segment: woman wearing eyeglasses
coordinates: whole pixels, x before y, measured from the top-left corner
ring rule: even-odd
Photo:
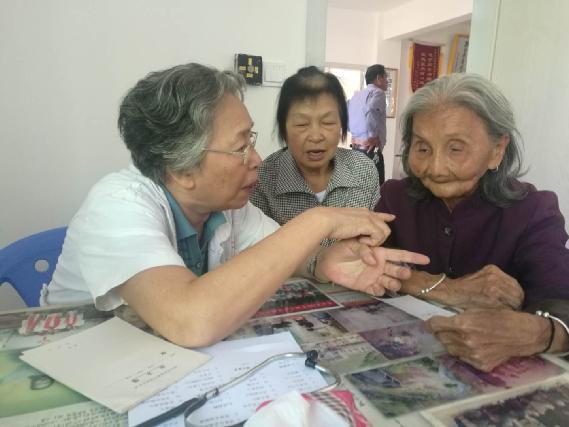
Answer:
[[[330,280],[348,287],[380,295],[387,289],[398,289],[399,279],[410,276],[410,271],[400,266],[399,261],[425,263],[429,260],[418,254],[376,247],[390,234],[386,222],[394,217],[361,209],[316,208],[308,211],[281,227],[248,202],[261,160],[254,148],[253,122],[242,100],[244,83],[238,74],[220,71],[198,64],[187,64],[149,74],[130,89],[121,104],[118,123],[122,138],[131,153],[133,163],[130,167],[108,175],[96,184],[69,225],[62,253],[51,282],[42,292],[41,305],[93,301],[100,310],[110,310],[127,303],[143,320],[164,337],[180,345],[191,347],[209,345],[226,337],[249,319],[286,279],[293,275]],[[319,243],[327,237],[341,241],[329,248],[319,250]]]
[[[308,209],[319,206],[373,208],[379,197],[379,178],[374,163],[359,152],[338,147],[340,140],[346,140],[348,117],[345,95],[340,82],[333,74],[323,72],[312,66],[303,68],[284,82],[280,93],[277,110],[278,133],[283,148],[267,157],[259,167],[259,179],[250,200],[267,215],[282,225]]]

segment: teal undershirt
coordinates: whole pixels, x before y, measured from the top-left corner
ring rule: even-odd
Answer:
[[[184,215],[182,210],[170,192],[164,187],[162,187],[166,196],[171,209],[173,213],[176,231],[176,236],[179,254],[182,258],[185,264],[195,275],[200,276],[208,271],[208,246],[217,228],[221,225],[226,222],[225,217],[222,212],[212,212],[206,222],[205,222],[201,239],[199,239],[196,231]]]

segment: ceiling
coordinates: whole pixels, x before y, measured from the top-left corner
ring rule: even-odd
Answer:
[[[414,0],[328,0],[328,7],[344,9],[366,10],[371,11],[380,11],[382,12],[399,6]]]

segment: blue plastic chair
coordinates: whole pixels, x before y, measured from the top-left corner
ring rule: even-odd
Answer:
[[[62,227],[41,232],[21,239],[0,250],[0,284],[7,282],[11,284],[20,296],[29,307],[39,306],[40,292],[43,284],[49,283],[53,274],[57,261],[62,249],[67,227]]]

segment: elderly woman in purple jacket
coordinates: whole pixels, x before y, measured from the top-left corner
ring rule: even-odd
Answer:
[[[455,74],[439,78],[416,92],[411,98],[401,118],[403,137],[403,167],[409,178],[389,181],[381,187],[381,198],[375,210],[396,215],[389,244],[396,247],[425,254],[431,258],[431,264],[421,267],[402,285],[401,292],[466,310],[451,318],[434,317],[427,322],[428,327],[445,346],[448,352],[484,371],[488,371],[512,357],[569,350],[569,252],[564,220],[554,192],[538,191],[533,185],[518,181],[522,168],[518,133],[510,104],[494,84],[480,76],[468,74]]]

